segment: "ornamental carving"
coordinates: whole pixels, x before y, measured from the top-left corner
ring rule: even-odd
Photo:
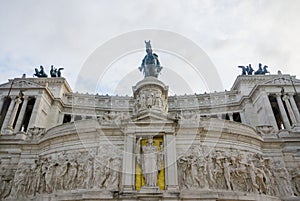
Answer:
[[[0,184],[3,187],[1,193],[1,198],[9,197],[15,199],[19,199],[34,196],[37,194],[50,194],[59,191],[65,191],[79,189],[101,189],[113,191],[118,191],[119,189],[121,174],[120,175],[122,161],[121,156],[118,150],[114,149],[107,145],[104,145],[99,147],[97,151],[91,152],[87,151],[83,152],[67,153],[63,152],[56,155],[42,156],[39,157],[31,163],[27,162],[28,161],[19,163],[18,167],[13,174],[13,170],[7,169],[2,172]]]
[[[272,161],[271,159],[263,157],[261,154],[257,154],[244,151],[232,150],[233,151],[215,150],[209,153],[204,152],[204,150],[197,146],[192,146],[186,153],[181,154],[177,162],[180,188],[185,189],[221,189],[233,191],[241,191],[250,192],[275,196],[291,196],[299,194],[299,169],[291,171],[291,174],[280,161]]]

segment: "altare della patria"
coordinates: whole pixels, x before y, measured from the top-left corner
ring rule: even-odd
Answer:
[[[105,201],[109,200],[132,201],[191,201],[195,200],[212,201],[287,201],[300,200],[300,94],[300,81],[295,76],[279,72],[275,74],[269,73],[266,65],[259,64],[257,71],[253,70],[252,66],[238,66],[242,71],[229,91],[169,96],[169,87],[159,79],[160,72],[164,70],[157,54],[153,52],[150,41],[145,41],[147,53],[138,69],[145,77],[132,87],[132,96],[96,95],[73,92],[66,79],[62,75],[64,69],[51,66],[50,77],[46,73],[44,67],[36,68],[34,77],[13,78],[0,85],[0,126],[1,130],[0,141],[0,198],[5,201],[22,200],[68,200]]]

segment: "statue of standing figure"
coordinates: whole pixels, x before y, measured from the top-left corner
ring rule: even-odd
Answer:
[[[150,39],[149,41],[145,41],[146,46],[146,50],[147,54],[144,58],[141,65],[138,69],[141,71],[143,71],[144,75],[145,78],[150,76],[153,77],[158,77],[158,75],[162,69],[162,66],[160,66],[160,63],[158,59],[158,55],[152,52],[152,48],[150,43]]]
[[[138,157],[137,161],[139,165],[141,165],[143,174],[145,179],[145,186],[148,187],[157,187],[158,185],[158,172],[161,168],[162,158],[159,153],[158,147],[154,145],[153,144],[153,138],[149,136],[148,141],[148,145],[144,146],[142,146],[142,153],[137,153]],[[140,152],[140,147],[142,138],[140,137],[137,142],[137,149],[136,147],[137,152]]]

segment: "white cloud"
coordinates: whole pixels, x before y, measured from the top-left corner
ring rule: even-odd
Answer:
[[[229,89],[235,78],[240,72],[236,65],[252,63],[254,67],[260,62],[270,66],[269,70],[275,74],[279,68],[284,73],[300,75],[299,62],[300,42],[299,38],[300,32],[300,17],[298,13],[300,6],[300,2],[296,0],[290,0],[282,1],[278,0],[242,1],[235,0],[227,1],[196,0],[192,1],[140,1],[136,0],[128,1],[81,1],[77,0],[53,1],[44,1],[30,0],[24,1],[2,0],[0,10],[0,83],[6,82],[8,78],[19,76],[26,72],[29,77],[33,75],[33,68],[42,64],[48,67],[52,64],[65,67],[63,74],[74,87],[79,72],[85,61],[94,50],[110,39],[122,33],[148,28],[169,30],[185,36],[193,41],[206,51],[222,77],[224,88]],[[124,65],[128,65],[129,73],[138,74],[136,64],[140,64],[142,53],[130,57],[133,61],[126,60]],[[106,79],[107,86],[104,90],[109,90],[118,85],[118,79]],[[95,89],[87,85],[85,89],[94,93]],[[197,85],[191,90],[201,91]],[[166,62],[162,53],[160,60]]]

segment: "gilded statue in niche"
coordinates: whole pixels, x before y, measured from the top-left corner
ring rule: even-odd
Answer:
[[[150,137],[147,139],[143,139],[141,136],[136,143],[136,150],[135,148],[136,156],[136,189],[139,190],[143,187],[149,187],[158,188],[163,190],[165,185],[164,178],[163,147],[163,143],[162,137],[156,137],[154,138]]]

